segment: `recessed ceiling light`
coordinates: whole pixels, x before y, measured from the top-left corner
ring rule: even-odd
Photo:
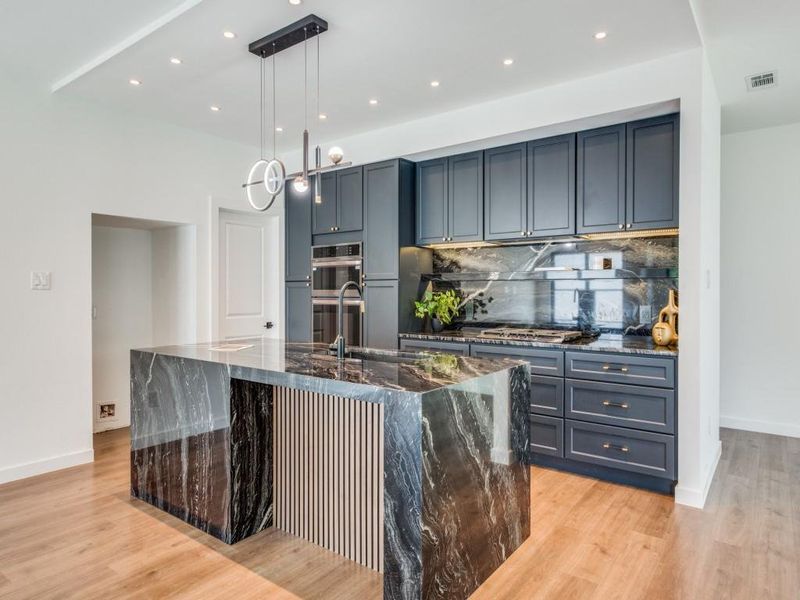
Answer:
[[[233,32],[229,31],[225,31],[223,34],[224,37],[228,39],[234,39],[236,36],[237,35]]]
[[[210,109],[212,112],[218,112],[221,110],[219,106],[213,105],[212,106],[211,104]]]
[[[601,31],[594,34],[594,38],[597,40],[601,40],[606,38],[607,36],[607,32],[603,31]]]
[[[438,87],[440,84],[441,83],[437,80],[434,80],[430,82],[431,87]]]
[[[182,62],[181,58],[173,57],[171,59],[170,57],[170,62],[175,65],[180,65]]]
[[[134,86],[138,86],[141,85],[141,81],[137,79],[129,79],[129,83]]]
[[[327,115],[323,113],[320,113],[319,115],[319,119],[322,120],[323,120],[327,119]]]
[[[275,128],[275,131],[279,133],[282,132],[283,132],[283,128],[279,126]]]
[[[509,66],[513,64],[514,60],[511,58],[507,58],[503,60],[503,64],[506,66]]]
[[[369,102],[370,105],[376,105],[378,104],[378,100],[373,98],[374,99],[370,99]]]
[[[294,5],[300,5],[302,2],[302,0],[289,0],[289,4]]]

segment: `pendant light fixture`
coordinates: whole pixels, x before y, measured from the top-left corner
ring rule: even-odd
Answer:
[[[283,190],[285,177],[285,168],[282,162],[276,158],[276,135],[275,131],[276,111],[276,83],[275,52],[272,53],[272,114],[273,158],[268,161],[265,157],[265,121],[264,117],[265,91],[265,73],[266,53],[262,51],[260,65],[260,107],[259,111],[260,125],[260,157],[252,166],[248,174],[247,180],[244,185],[249,204],[257,211],[264,212],[272,206],[278,194]],[[261,185],[265,188],[267,199],[263,204],[259,204],[254,197],[255,188]],[[260,175],[261,179],[256,179]]]
[[[269,56],[273,56],[273,156],[275,156],[275,120],[274,116],[275,98],[275,76],[274,55],[300,42],[304,43],[304,127],[302,143],[303,161],[302,171],[286,175],[282,162],[275,158],[268,162],[263,157],[263,111],[262,115],[262,158],[254,164],[248,176],[247,183],[242,185],[248,190],[248,201],[257,210],[266,210],[273,204],[275,196],[282,191],[285,179],[291,179],[293,189],[299,193],[308,192],[310,185],[309,177],[314,176],[313,202],[319,204],[323,201],[321,190],[320,173],[342,167],[349,166],[351,162],[342,162],[344,154],[339,146],[332,146],[328,154],[332,164],[322,167],[322,152],[318,144],[315,148],[315,167],[309,170],[308,92],[308,38],[317,36],[317,61],[316,65],[317,101],[317,110],[319,114],[320,82],[320,56],[319,35],[329,29],[326,21],[312,14],[249,45],[249,51],[265,59]],[[251,200],[251,188],[263,183],[269,193],[278,189],[266,205],[262,208]],[[255,180],[262,167],[265,173],[261,180]],[[279,187],[275,180],[280,179]]]

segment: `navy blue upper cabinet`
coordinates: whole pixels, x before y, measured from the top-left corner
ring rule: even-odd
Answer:
[[[285,183],[285,240],[286,246],[285,281],[310,281],[311,269],[312,219],[312,209],[311,190],[301,193],[295,192],[290,180]]]
[[[626,201],[626,228],[631,230],[673,227],[678,227],[678,215],[679,115],[675,114],[627,123],[627,178]]]
[[[577,234],[616,231],[625,229],[625,220],[626,124],[577,133]]]
[[[448,162],[448,224],[446,237],[451,241],[462,242],[483,240],[483,151],[449,157]]]
[[[576,134],[570,134],[529,142],[527,150],[527,162],[528,223],[526,228],[530,237],[539,238],[575,234],[575,204]]]
[[[362,167],[360,166],[337,171],[337,231],[360,231],[363,226],[363,204],[362,181]]]
[[[317,176],[321,178],[321,192],[322,202],[313,204],[313,232],[315,235],[329,233],[334,231],[337,224],[337,197],[336,193],[337,189],[337,176],[336,172],[328,172]],[[312,178],[312,191],[309,193],[314,194],[313,183],[315,183]]]
[[[417,192],[416,197],[416,244],[421,245],[445,242],[447,237],[448,198],[448,162],[445,158],[419,162],[416,167]]]
[[[486,150],[484,156],[484,231],[486,240],[503,240],[520,238],[528,236],[526,159],[527,155],[525,142],[508,146]]]
[[[361,231],[363,223],[362,166],[323,173],[321,177],[321,202],[313,206],[313,231],[314,235],[338,232]],[[312,191],[314,181],[312,177]]]

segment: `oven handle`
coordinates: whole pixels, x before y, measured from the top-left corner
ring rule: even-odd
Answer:
[[[319,267],[353,266],[360,267],[363,262],[363,258],[359,257],[358,258],[348,259],[316,259],[312,260],[312,268]]]
[[[338,300],[334,298],[312,298],[312,305],[331,305],[335,306],[338,304]],[[364,301],[361,299],[344,299],[344,305],[349,306],[354,306],[358,305],[363,306]]]

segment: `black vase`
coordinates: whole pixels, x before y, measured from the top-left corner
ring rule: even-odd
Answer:
[[[442,321],[440,319],[436,318],[432,318],[431,321],[431,326],[433,331],[437,333],[440,332],[444,329],[444,325]]]

